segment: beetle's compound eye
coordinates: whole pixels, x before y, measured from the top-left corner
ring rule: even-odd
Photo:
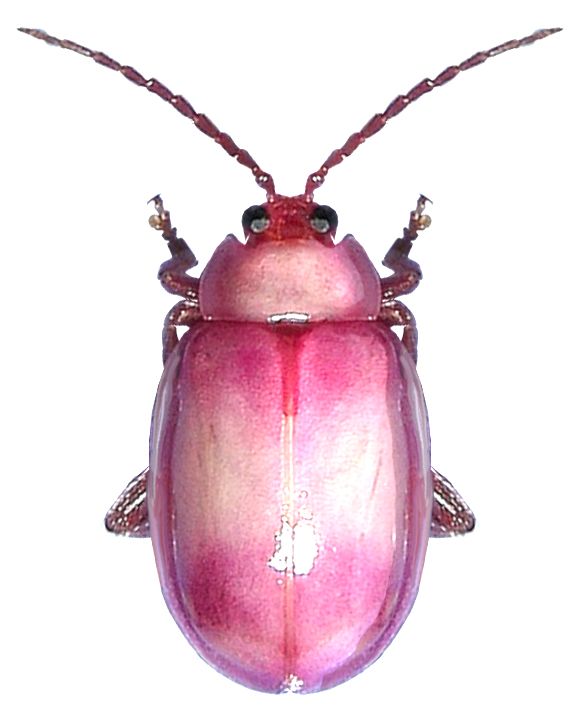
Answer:
[[[242,220],[242,226],[247,229],[255,233],[261,233],[269,226],[269,219],[265,210],[262,206],[255,205],[250,207],[243,213]]]
[[[334,209],[326,205],[319,205],[314,211],[310,218],[310,224],[314,230],[320,233],[326,233],[329,231],[335,232],[338,222],[337,214]]]

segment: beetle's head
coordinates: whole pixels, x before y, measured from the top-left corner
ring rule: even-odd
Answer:
[[[338,222],[336,213],[331,207],[319,205],[303,195],[292,197],[274,195],[264,204],[249,207],[243,214],[242,223],[248,246],[256,246],[264,242],[298,242],[315,240],[326,246],[330,247],[334,245],[334,238]]]

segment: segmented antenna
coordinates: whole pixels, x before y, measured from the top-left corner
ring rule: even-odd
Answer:
[[[180,113],[191,120],[199,130],[211,138],[242,165],[251,170],[258,185],[266,191],[268,198],[274,197],[275,189],[273,180],[270,174],[264,172],[248,152],[244,149],[240,149],[229,135],[221,132],[207,116],[197,112],[185,98],[179,95],[175,95],[165,86],[154,78],[146,80],[140,73],[130,66],[124,66],[102,52],[92,50],[69,40],[63,40],[50,35],[41,30],[25,28],[19,28],[20,31],[53,45],[79,53],[112,70],[118,71],[128,80],[147,89],[169,103]]]
[[[384,112],[374,115],[360,131],[351,135],[342,147],[334,150],[318,170],[309,176],[306,185],[305,194],[311,201],[314,191],[322,185],[329,170],[340,163],[357,149],[363,142],[383,128],[387,121],[402,112],[406,107],[426,93],[449,82],[461,72],[481,64],[490,58],[513,49],[525,46],[560,31],[561,27],[540,30],[518,40],[511,40],[485,51],[476,53],[458,65],[448,67],[433,79],[427,78],[421,81],[405,94],[398,96],[387,108]],[[192,120],[196,127],[220,145],[227,153],[252,171],[257,184],[265,190],[269,200],[275,195],[275,188],[272,176],[263,171],[247,151],[239,148],[229,135],[221,132],[207,116],[197,112],[185,98],[179,95],[175,95],[165,86],[154,78],[146,80],[140,73],[130,66],[123,66],[102,52],[92,50],[69,40],[62,40],[36,29],[19,28],[20,31],[53,45],[79,53],[112,70],[118,71],[128,80],[147,89],[172,105],[179,113]]]
[[[511,40],[485,51],[476,53],[458,65],[450,66],[443,71],[434,79],[425,78],[404,95],[399,95],[387,108],[384,112],[374,115],[360,131],[351,135],[342,147],[334,150],[318,170],[309,176],[306,185],[305,194],[311,200],[314,191],[322,185],[329,170],[340,163],[349,156],[368,138],[380,131],[389,120],[403,111],[408,105],[433,89],[443,85],[454,78],[461,72],[481,64],[488,59],[503,53],[535,42],[561,30],[561,28],[554,28],[540,30],[518,40]]]

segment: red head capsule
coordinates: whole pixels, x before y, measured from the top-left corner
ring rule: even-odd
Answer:
[[[417,332],[414,317],[397,298],[414,290],[421,278],[420,266],[409,257],[414,239],[429,223],[421,196],[401,237],[394,242],[383,261],[392,274],[382,279],[358,242],[349,235],[336,244],[337,215],[332,208],[315,203],[312,196],[330,170],[417,98],[491,57],[549,36],[559,29],[542,30],[476,54],[402,94],[336,150],[308,178],[303,196],[286,197],[276,194],[273,179],[243,149],[180,96],[105,55],[36,30],[23,29],[28,34],[89,57],[166,100],[251,172],[268,197],[264,203],[244,211],[245,244],[229,235],[217,249],[199,279],[187,276],[197,259],[175,229],[159,195],[153,199],[157,211],[151,220],[167,242],[172,257],[161,266],[159,276],[165,289],[182,297],[169,313],[163,329],[164,369],[153,413],[149,468],[134,478],[106,516],[107,529],[128,536],[151,536],[164,597],[179,627],[201,656],[225,675],[249,687],[268,692],[314,692],[342,683],[378,658],[397,633],[415,600],[429,537],[462,534],[474,529],[474,516],[448,480],[432,468],[426,409],[416,370]],[[176,328],[190,327],[180,340]],[[390,330],[402,326],[401,340]]]

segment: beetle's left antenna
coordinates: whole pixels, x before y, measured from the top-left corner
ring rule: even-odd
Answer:
[[[180,113],[191,120],[199,130],[211,138],[242,165],[251,170],[258,185],[265,190],[269,199],[274,196],[275,190],[272,176],[261,169],[249,153],[245,149],[240,149],[229,135],[221,132],[207,116],[197,112],[185,98],[179,95],[175,95],[165,86],[154,78],[146,79],[132,67],[122,65],[102,52],[92,50],[69,40],[65,40],[54,37],[41,30],[25,28],[18,28],[18,30],[53,45],[70,50],[88,57],[107,68],[118,71],[128,80],[147,89],[169,103]]]

